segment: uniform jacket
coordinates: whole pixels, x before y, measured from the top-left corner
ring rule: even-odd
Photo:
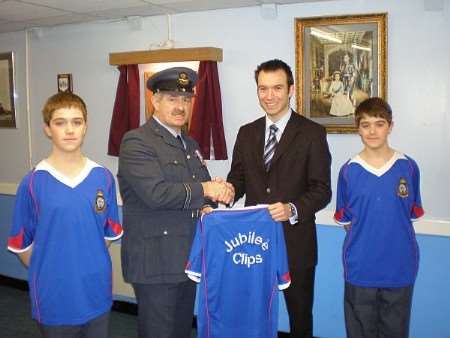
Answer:
[[[201,182],[211,179],[198,151],[198,144],[191,138],[183,134],[186,150],[172,134],[152,118],[144,125],[125,134],[120,149],[118,179],[123,202],[123,223],[124,233],[121,250],[123,275],[126,282],[147,284],[180,282],[186,280],[184,269],[189,254],[194,232],[197,212],[205,203]]]
[[[245,206],[250,206],[262,203],[291,202],[296,206],[299,220],[297,224],[292,225],[288,222],[284,222],[285,237],[289,259],[289,270],[297,270],[315,266],[317,262],[317,246],[315,220],[315,213],[326,206],[331,199],[330,176],[331,158],[326,138],[326,131],[322,126],[293,112],[290,118],[274,153],[269,172],[266,173],[263,158],[265,139],[265,117],[243,126],[239,130],[233,153],[232,165],[227,179],[236,188],[235,201],[246,194]]]

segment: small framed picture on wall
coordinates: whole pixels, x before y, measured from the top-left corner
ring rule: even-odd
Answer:
[[[5,53],[0,53],[0,128],[16,128],[15,96],[14,73],[14,60],[13,51]]]
[[[58,74],[57,76],[57,80],[58,92],[71,92],[73,91],[72,82],[72,74]]]

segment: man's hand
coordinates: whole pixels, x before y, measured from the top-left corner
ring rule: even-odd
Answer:
[[[290,205],[287,203],[276,202],[278,203],[271,204],[267,207],[271,215],[273,220],[278,221],[287,221],[292,215]]]
[[[217,178],[213,181],[203,182],[202,183],[204,194],[204,196],[210,198],[212,201],[227,204],[231,203],[234,199],[234,187],[230,183],[226,182],[223,179]]]
[[[222,193],[219,197],[217,201],[217,202],[222,203],[226,205],[230,204],[234,201],[235,191],[234,186],[230,183],[219,177],[217,177],[212,180],[216,182],[223,184],[225,187]]]
[[[209,205],[205,205],[207,206],[202,207],[201,212],[202,215],[207,214],[213,211],[214,209]]]

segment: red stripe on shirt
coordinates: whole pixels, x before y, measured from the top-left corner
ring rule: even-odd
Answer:
[[[119,235],[122,231],[122,227],[120,223],[117,223],[113,221],[110,219],[108,219],[108,224],[112,230],[116,235]]]
[[[20,250],[21,249],[23,249],[24,235],[24,229],[22,229],[19,234],[13,237],[9,237],[8,240],[8,247]]]
[[[413,213],[415,216],[415,218],[419,218],[424,215],[424,211],[423,208],[419,207],[420,206],[413,205]]]
[[[335,212],[334,216],[335,220],[340,221],[343,219],[344,215],[344,208],[341,208],[341,209]]]

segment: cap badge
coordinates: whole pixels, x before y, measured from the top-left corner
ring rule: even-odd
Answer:
[[[188,74],[184,72],[180,72],[178,75],[178,78],[177,83],[181,86],[185,86],[189,85],[189,79]]]

